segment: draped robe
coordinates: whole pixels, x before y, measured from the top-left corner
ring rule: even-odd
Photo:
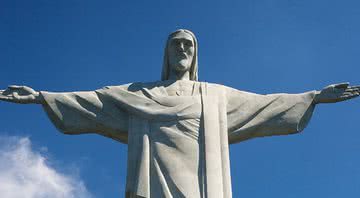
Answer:
[[[307,125],[314,108],[313,100],[315,91],[298,94],[276,94],[262,95],[241,91],[217,84],[202,82],[191,81],[191,95],[168,95],[167,86],[180,81],[161,81],[151,83],[136,83],[119,86],[106,87],[95,91],[60,93],[41,92],[46,102],[43,107],[54,124],[62,133],[69,134],[96,133],[119,141],[128,145],[128,164],[126,194],[127,198],[149,197],[154,198],[180,198],[184,197],[199,198],[231,198],[231,186],[229,152],[228,145],[256,137],[291,134],[301,131]]]

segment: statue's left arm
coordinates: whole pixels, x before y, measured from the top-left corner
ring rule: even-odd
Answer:
[[[234,143],[257,137],[293,134],[301,131],[305,128],[309,121],[316,105],[320,103],[329,103],[338,102],[353,98],[359,95],[360,86],[349,86],[346,82],[325,87],[322,91],[314,91],[298,94],[275,94],[263,95],[250,93],[228,88],[227,93],[227,112],[228,122],[229,142]]]

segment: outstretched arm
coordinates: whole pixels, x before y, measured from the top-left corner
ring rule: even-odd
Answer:
[[[60,131],[66,134],[73,134],[96,133],[116,140],[125,143],[127,142],[127,134],[128,128],[127,123],[129,118],[127,112],[117,106],[116,101],[102,95],[107,91],[105,90],[57,93],[49,92],[38,92],[29,87],[23,86],[9,86],[9,88],[5,90],[0,90],[0,100],[16,103],[25,104],[41,104],[51,120]]]
[[[40,93],[27,86],[23,86],[11,85],[5,90],[0,90],[0,100],[16,103],[23,104],[43,104],[44,100]]]
[[[319,91],[313,91],[301,94],[275,94],[263,95],[253,94],[232,89],[227,89],[227,97],[228,101],[227,105],[228,113],[229,141],[230,143],[234,143],[256,137],[291,134],[302,131],[310,119],[315,106],[320,103],[334,103],[354,98],[360,95],[360,86],[349,86],[349,83],[341,83],[339,84],[330,85]]]
[[[306,126],[311,117],[313,111],[315,107],[314,99],[317,92],[313,91],[299,94],[273,94],[263,95],[246,92],[228,88],[227,91],[227,117],[229,137],[229,143],[235,143],[257,137],[292,134],[302,131]]]
[[[341,83],[337,84],[330,85],[321,90],[322,91],[317,91],[315,96],[314,101],[315,104],[322,103],[334,103],[343,101],[351,99],[359,96],[360,94],[360,86],[349,86],[349,83]]]

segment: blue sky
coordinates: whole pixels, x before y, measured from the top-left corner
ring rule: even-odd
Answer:
[[[189,1],[116,1],[64,0],[60,1],[37,0],[5,0],[0,2],[0,65],[1,69],[0,86],[4,88],[11,84],[22,84],[30,86],[37,90],[59,91],[92,90],[108,85],[117,85],[139,81],[154,81],[160,79],[164,43],[168,34],[179,28],[191,29],[199,40],[199,80],[223,84],[239,89],[262,94],[283,92],[298,93],[321,88],[329,84],[340,82],[359,84],[360,62],[359,58],[360,34],[360,2],[356,0],[309,0],[297,1],[293,0]],[[231,165],[234,198],[245,197],[257,198],[264,197],[285,197],[289,198],[320,197],[334,198],[341,197],[356,197],[360,195],[360,129],[360,98],[342,103],[318,106],[310,123],[303,133],[297,135],[255,139],[231,146]],[[17,105],[0,102],[0,137],[28,137],[31,142],[33,152],[44,155],[49,166],[64,174],[76,174],[93,196],[101,198],[123,197],[125,185],[127,147],[123,144],[95,135],[68,136],[58,133],[46,116],[41,107],[34,105]]]

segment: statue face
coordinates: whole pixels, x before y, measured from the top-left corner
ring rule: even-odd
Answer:
[[[190,70],[194,54],[194,42],[192,36],[188,34],[185,32],[180,32],[176,34],[169,40],[168,49],[168,58],[171,71],[172,70],[176,72],[185,72]]]

